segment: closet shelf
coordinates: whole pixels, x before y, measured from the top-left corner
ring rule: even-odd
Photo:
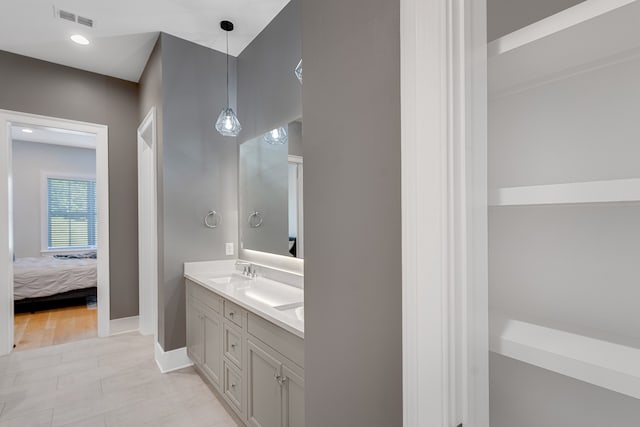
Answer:
[[[636,202],[640,201],[640,179],[621,179],[614,180],[544,185],[514,187],[494,189],[489,192],[489,206],[515,206],[581,204]]]
[[[640,400],[640,349],[635,346],[618,344],[586,336],[508,318],[493,312],[490,316],[490,350],[495,353],[533,365],[635,398]]]
[[[640,50],[640,39],[637,35],[640,18],[640,0],[587,0],[579,4],[493,41],[488,45],[489,65],[489,91],[493,97],[505,92],[572,74],[632,56]]]

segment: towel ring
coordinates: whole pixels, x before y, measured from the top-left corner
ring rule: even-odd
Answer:
[[[221,216],[214,210],[210,210],[204,218],[204,224],[207,228],[211,228],[212,229],[217,228],[221,221]],[[215,220],[214,224],[209,223],[209,218],[211,217]]]
[[[260,212],[259,211],[255,211],[249,215],[248,218],[248,222],[251,228],[257,228],[261,226],[263,222],[263,218]],[[254,220],[255,217],[255,222]]]

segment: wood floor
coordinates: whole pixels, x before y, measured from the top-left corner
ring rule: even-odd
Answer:
[[[14,334],[15,351],[19,351],[66,343],[91,338],[97,337],[97,309],[88,309],[86,305],[70,307],[59,308],[32,313],[17,313],[14,318]]]
[[[0,427],[60,427],[64,426],[117,427],[238,427],[231,416],[192,367],[162,375],[154,361],[154,337],[130,333],[106,338],[96,338],[59,345],[12,353],[0,358]]]

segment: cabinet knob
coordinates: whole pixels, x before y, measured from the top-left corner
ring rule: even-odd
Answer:
[[[235,382],[234,384],[233,382],[231,385],[232,388],[235,388],[236,386]]]
[[[288,379],[286,376],[284,376],[276,375],[275,378],[277,382],[278,382],[280,386],[284,386]]]
[[[235,313],[232,311],[230,313],[229,311],[229,316],[234,316]]]
[[[237,347],[236,346],[236,343],[232,343],[231,346],[233,348]]]

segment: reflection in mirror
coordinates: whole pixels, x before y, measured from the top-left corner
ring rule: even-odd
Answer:
[[[255,250],[279,255],[303,258],[304,249],[303,228],[303,179],[302,120],[296,120],[284,126],[278,127],[260,136],[241,144],[239,158],[239,178],[240,228],[241,248]]]

